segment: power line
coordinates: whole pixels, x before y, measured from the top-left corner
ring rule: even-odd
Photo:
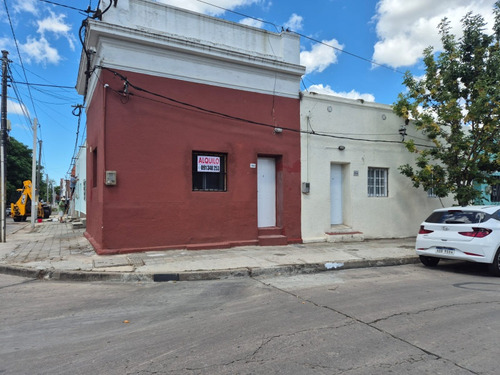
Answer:
[[[48,84],[41,84],[31,83],[27,82],[13,81],[15,83],[29,86],[42,87],[58,88],[67,89],[73,89],[75,88],[71,86],[67,86]]]
[[[24,119],[27,123],[27,127],[29,130],[29,132],[32,136],[33,128],[33,127],[29,113],[27,112],[27,108],[22,99],[18,88],[16,84],[11,80],[12,83],[11,86],[14,92],[14,94],[21,109],[23,116]],[[9,65],[9,74],[12,79],[13,76],[12,71]]]
[[[314,42],[328,47],[340,52],[362,60],[397,73],[404,75],[405,73],[384,64],[378,63],[373,60],[345,50],[334,46],[327,43],[319,40],[297,32],[292,30],[287,29],[286,31],[297,35],[303,38],[310,40]],[[238,12],[219,6],[213,4],[206,1],[201,0],[197,0],[198,2],[206,4],[214,7],[237,15],[256,20],[263,23],[269,24],[275,27],[279,32],[280,27],[272,22],[250,16],[243,13]],[[282,26],[280,30],[285,30]]]
[[[78,11],[84,13],[89,13],[90,11],[89,9],[85,10],[70,6],[54,2],[47,0],[39,0],[39,1],[47,3],[53,5],[59,6],[70,9]]]
[[[15,33],[10,15],[7,5],[7,4],[6,0],[4,0],[4,4],[9,23],[13,37],[17,52],[24,76],[26,82],[28,82],[26,71],[24,68],[24,65],[20,51],[18,42]],[[30,87],[28,84],[28,90],[29,96],[31,100],[32,105],[35,116],[38,117],[34,103]],[[39,123],[38,125],[41,131],[41,127]],[[29,120],[32,125],[31,119],[29,119]]]
[[[226,11],[248,18],[264,23],[271,25],[275,27],[278,32],[279,30],[279,29],[277,25],[269,21],[268,21],[258,18],[241,13],[236,11],[230,10],[220,6],[201,0],[196,0],[199,2]]]
[[[78,148],[79,140],[79,134],[83,109],[83,105],[77,105],[72,107],[74,107],[72,114],[78,117],[76,136],[74,148],[73,153],[70,164],[67,174],[70,174],[74,164],[75,159],[76,161],[76,156]]]
[[[330,138],[365,142],[380,143],[389,143],[402,144],[402,142],[394,140],[372,139],[359,138],[305,130],[295,129],[279,125],[279,126],[243,118],[212,110],[207,109],[200,106],[178,100],[143,88],[132,83],[122,74],[112,69],[101,66],[97,66],[93,69],[107,70],[124,81],[124,89],[120,91],[109,88],[114,92],[122,97],[127,98],[127,102],[130,95],[133,96],[169,105],[169,104],[130,92],[130,88],[131,88],[168,101],[173,103],[177,106],[181,106],[187,109],[198,111],[217,116],[258,126],[266,127],[274,129],[279,128],[290,132],[304,134],[326,137]],[[432,147],[432,146],[420,144],[416,144],[417,146],[424,147]]]

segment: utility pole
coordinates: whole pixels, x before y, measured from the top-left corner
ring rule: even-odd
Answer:
[[[1,124],[0,159],[0,182],[1,186],[0,191],[1,196],[0,211],[0,242],[6,242],[6,155],[7,125],[7,87],[8,57],[8,51],[2,49],[2,87],[1,110]]]
[[[33,125],[33,141],[32,164],[32,181],[31,188],[32,192],[31,213],[31,227],[34,228],[37,217],[38,210],[37,209],[37,202],[35,189],[36,185],[37,175],[36,160],[37,138],[37,129],[38,125],[35,117]]]
[[[42,178],[41,173],[41,160],[42,144],[42,140],[40,140],[38,141],[39,145],[39,153],[37,167],[37,178],[36,189],[35,193],[37,197],[37,202],[39,202],[40,192],[40,186]]]

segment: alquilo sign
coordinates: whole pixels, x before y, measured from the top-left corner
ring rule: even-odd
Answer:
[[[200,155],[197,159],[197,171],[200,172],[220,172],[220,157],[214,156],[204,156]]]

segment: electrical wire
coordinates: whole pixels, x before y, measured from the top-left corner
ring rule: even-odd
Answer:
[[[32,72],[28,69],[25,70],[34,75],[48,83],[46,84],[34,84],[29,82],[19,81],[13,80],[13,82],[21,85],[28,85],[34,90],[59,100],[66,101],[73,103],[74,101],[74,96],[70,97],[57,94],[51,91],[45,90],[42,88],[53,89],[59,89],[63,92],[69,92],[69,90],[73,91],[75,90],[74,86],[65,86],[52,84],[52,83],[43,77],[37,75],[36,73]],[[23,74],[16,70],[16,64],[12,62],[9,66],[13,71],[19,75]]]
[[[69,168],[66,174],[68,175],[71,174],[76,158],[77,150],[78,150],[79,138],[79,133],[81,124],[83,105],[74,105],[73,108],[72,113],[73,115],[78,117],[76,136],[74,148]]]
[[[391,143],[402,144],[402,142],[397,140],[371,139],[360,138],[333,134],[322,132],[311,131],[291,128],[279,125],[270,124],[252,120],[212,110],[196,105],[178,100],[143,88],[132,83],[121,73],[110,68],[102,66],[97,66],[93,69],[99,69],[108,71],[121,79],[124,83],[124,90],[117,90],[110,88],[113,92],[122,97],[128,97],[133,96],[149,100],[153,100],[153,99],[131,92],[130,87],[138,91],[166,100],[171,103],[167,103],[157,100],[153,101],[164,104],[172,105],[173,102],[176,107],[184,108],[200,112],[257,126],[267,127],[275,130],[278,127],[285,131],[296,133],[312,135],[337,139],[377,143]],[[416,146],[434,148],[432,146],[421,144],[416,144]]]
[[[277,25],[269,21],[268,21],[251,16],[235,11],[227,9],[223,7],[201,0],[197,0],[198,2],[203,3],[222,10],[230,12],[237,15],[255,20],[259,22],[265,23],[275,27],[278,32],[279,30],[279,29]]]
[[[55,85],[47,84],[39,84],[26,82],[22,82],[16,81],[15,83],[29,86],[40,87],[60,88],[65,89],[74,89],[74,87],[70,86]]]
[[[11,86],[14,92],[15,97],[20,107],[23,116],[21,117],[25,120],[26,124],[26,129],[31,136],[33,132],[33,127],[31,122],[29,112],[28,114],[27,108],[23,101],[18,88],[16,84],[11,82]],[[10,66],[8,66],[8,72],[10,77],[12,77],[12,72],[10,68]]]
[[[337,51],[351,56],[372,64],[389,70],[400,74],[404,76],[405,73],[397,69],[391,67],[384,64],[378,63],[373,60],[331,45],[325,42],[300,33],[289,29],[286,30],[286,31],[297,35],[303,38],[328,47],[333,49]],[[260,19],[238,12],[201,0],[195,0],[197,1],[234,14],[248,18],[256,20],[263,23],[268,24],[273,26],[279,31],[280,27],[272,22]],[[285,30],[284,29],[281,25],[281,30]]]
[[[5,9],[9,23],[18,56],[23,73],[25,81],[28,82],[26,72],[20,51],[18,42],[15,33],[14,29],[8,8],[6,0],[4,0]],[[30,86],[28,84],[28,94],[30,98],[33,111],[36,119],[38,116],[34,102]],[[37,138],[42,139],[42,130],[41,125],[42,124],[38,123],[38,127],[39,131]],[[29,120],[32,128],[33,126],[32,122],[30,117]]]
[[[53,5],[59,6],[70,9],[78,11],[82,13],[88,13],[89,11],[89,9],[85,10],[70,6],[62,4],[47,0],[39,0],[39,1],[47,3]]]

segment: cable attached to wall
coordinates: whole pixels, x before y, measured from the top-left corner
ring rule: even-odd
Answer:
[[[200,106],[185,102],[157,93],[151,91],[135,85],[129,81],[127,77],[119,72],[113,69],[99,65],[94,67],[94,71],[97,69],[105,70],[124,81],[124,89],[118,90],[110,89],[121,97],[126,97],[128,102],[130,95],[148,100],[152,100],[153,99],[138,95],[130,91],[130,88],[168,101],[176,104],[182,107],[198,111],[217,116],[254,125],[276,129],[277,125],[259,122],[204,108]],[[365,142],[382,143],[390,143],[401,144],[401,141],[367,139],[344,136],[339,136],[331,134],[317,132],[313,130],[299,130],[287,127],[278,126],[281,131],[285,131],[302,134],[307,134],[337,139],[349,140]],[[421,147],[433,148],[435,146],[431,146],[422,144],[415,144]],[[167,103],[156,101],[160,103],[167,104]]]

